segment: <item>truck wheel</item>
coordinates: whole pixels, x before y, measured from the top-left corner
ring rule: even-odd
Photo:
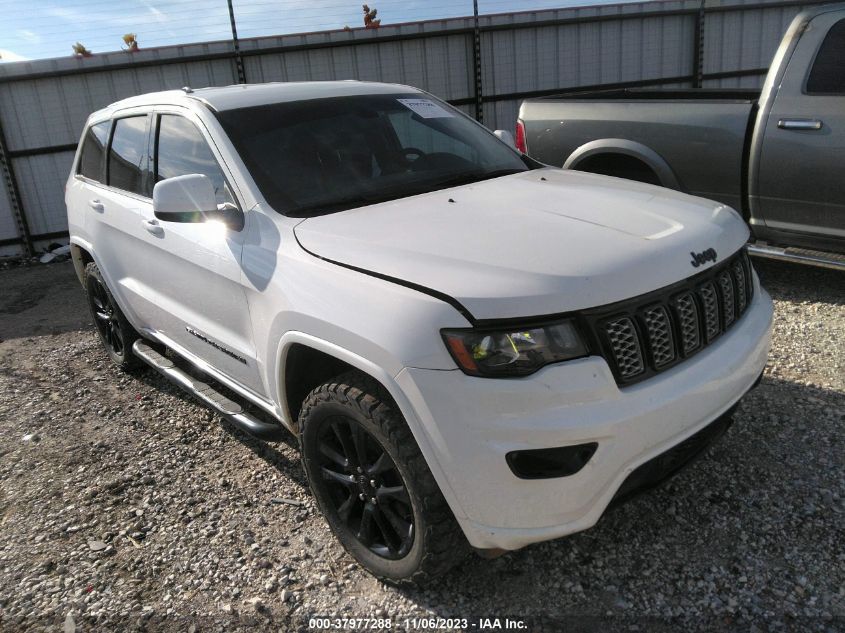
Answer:
[[[89,262],[85,268],[84,273],[84,282],[89,308],[100,338],[109,357],[114,362],[123,369],[128,369],[140,366],[140,361],[131,351],[132,345],[139,337],[118,307],[97,266],[94,262]]]
[[[421,584],[444,573],[462,560],[469,548],[404,419],[383,387],[366,375],[352,371],[312,390],[303,403],[299,418],[302,459],[314,495],[332,530],[345,548],[358,562],[377,577],[398,583]]]

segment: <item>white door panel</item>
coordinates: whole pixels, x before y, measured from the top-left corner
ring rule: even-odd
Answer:
[[[244,289],[240,282],[241,234],[216,223],[177,223],[156,221],[151,206],[141,211],[137,228],[140,239],[145,243],[147,255],[140,280],[157,309],[155,329],[216,367],[224,373],[258,393],[263,393],[257,372],[251,326]],[[144,222],[158,222],[159,231],[150,232]]]
[[[137,293],[137,286],[134,282],[141,264],[145,257],[145,251],[137,239],[137,224],[139,220],[141,201],[134,197],[103,186],[85,183],[84,189],[88,199],[84,201],[88,232],[92,243],[96,245],[97,260],[107,284],[130,321],[137,327],[146,327],[152,314],[146,307],[147,298]]]
[[[151,203],[140,209],[134,230],[144,250],[144,264],[138,268],[137,293],[143,295],[154,314],[150,319],[153,328],[172,341],[211,365],[238,383],[260,395],[265,394],[257,367],[250,317],[244,288],[241,282],[241,259],[245,230],[238,232],[218,222],[179,223],[160,220],[155,217]],[[226,178],[202,131],[200,122],[186,113],[162,111],[154,115],[153,125],[162,127],[150,152],[154,159],[150,174],[153,180],[191,173],[203,173],[212,177],[221,196],[228,196],[227,201],[235,202],[226,186]]]

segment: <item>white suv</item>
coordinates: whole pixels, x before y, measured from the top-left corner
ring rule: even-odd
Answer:
[[[739,214],[723,205],[645,184],[546,167],[512,149],[507,133],[493,134],[451,106],[412,87],[359,82],[321,82],[240,86],[163,92],[126,99],[93,114],[87,123],[66,189],[73,259],[108,355],[124,367],[144,360],[243,429],[269,439],[285,429],[297,435],[313,494],[339,540],[360,563],[383,579],[421,581],[449,569],[469,547],[491,555],[593,526],[610,504],[663,479],[694,456],[730,423],[730,412],[764,371],[773,309],[743,250],[749,232]]]

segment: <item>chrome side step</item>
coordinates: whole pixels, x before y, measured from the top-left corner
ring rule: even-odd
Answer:
[[[214,410],[240,429],[260,439],[271,440],[280,439],[285,429],[281,424],[274,424],[261,421],[245,411],[241,405],[229,399],[209,385],[194,378],[179,368],[170,360],[153,349],[143,340],[139,339],[132,346],[133,353],[151,367]]]
[[[845,271],[845,255],[835,253],[790,247],[785,248],[772,246],[762,243],[752,243],[747,246],[749,254],[763,258],[805,264],[842,271]]]

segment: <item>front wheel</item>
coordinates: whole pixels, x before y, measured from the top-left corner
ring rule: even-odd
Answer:
[[[91,262],[85,267],[84,276],[85,288],[89,307],[101,341],[108,355],[112,361],[124,369],[128,369],[140,366],[140,361],[131,350],[132,345],[139,337],[120,310],[113,296],[107,287],[100,271],[95,263]]]
[[[390,397],[376,381],[358,372],[349,372],[313,390],[304,402],[299,418],[303,463],[314,495],[332,530],[348,552],[375,576],[391,581],[421,584],[444,573],[461,561],[468,550],[466,541],[435,481],[407,425]]]

